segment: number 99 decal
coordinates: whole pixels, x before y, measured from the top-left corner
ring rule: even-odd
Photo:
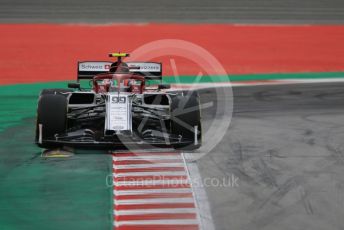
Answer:
[[[126,97],[112,97],[112,103],[114,103],[125,104],[126,102]]]

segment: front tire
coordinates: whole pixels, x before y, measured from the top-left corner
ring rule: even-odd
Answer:
[[[197,149],[201,146],[202,136],[201,118],[200,103],[199,97],[197,92],[194,92],[189,95],[186,92],[183,97],[179,95],[172,98],[171,111],[171,131],[174,136],[178,136],[182,137],[181,140],[182,143],[173,144],[173,148],[177,149],[188,150],[192,150]],[[194,128],[197,126],[197,129]]]
[[[46,148],[50,148],[61,147],[58,144],[54,145],[44,143],[44,140],[54,139],[56,134],[60,134],[65,132],[67,127],[67,100],[64,95],[56,94],[47,94],[40,96],[38,104],[37,112],[36,133],[36,142],[39,147]],[[40,131],[39,125],[43,126]],[[42,142],[39,144],[41,135]]]

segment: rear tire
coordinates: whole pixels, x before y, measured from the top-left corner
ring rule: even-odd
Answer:
[[[199,96],[198,96],[197,92],[194,92],[190,95],[184,94],[184,96],[176,96],[172,98],[171,111],[171,130],[172,134],[182,136],[182,142],[189,141],[189,143],[185,144],[174,144],[172,145],[174,149],[191,150],[198,149],[201,145],[202,138],[201,117]],[[195,126],[197,126],[197,142],[195,145]]]
[[[36,136],[36,142],[40,147],[45,148],[52,148],[59,147],[62,145],[54,144],[44,144],[44,140],[54,139],[56,134],[60,134],[65,132],[67,127],[67,100],[64,95],[56,94],[44,94],[39,99],[37,111]],[[39,127],[40,123],[42,126],[42,131],[41,135],[43,142],[39,144],[39,140],[40,132]]]

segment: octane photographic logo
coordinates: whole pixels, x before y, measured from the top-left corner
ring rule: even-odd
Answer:
[[[172,85],[171,91],[184,90],[190,95],[192,91],[199,90],[200,99],[202,132],[202,144],[200,148],[187,155],[192,157],[186,160],[197,160],[213,150],[222,139],[226,133],[229,127],[231,121],[233,108],[233,95],[229,77],[221,63],[209,52],[202,47],[188,41],[173,39],[165,39],[151,42],[144,45],[133,51],[127,61],[147,60],[145,61],[157,60],[168,57],[176,83]],[[176,57],[186,59],[197,64],[200,70],[196,75],[192,82],[187,84],[180,84],[184,81],[178,73],[178,64],[175,60]],[[199,108],[188,108],[184,113],[188,112]],[[217,76],[221,76],[221,82],[216,82]],[[180,123],[181,126],[187,126],[187,124]],[[207,82],[203,81],[206,76]],[[142,123],[148,122],[143,120]],[[183,107],[181,112],[183,113]]]

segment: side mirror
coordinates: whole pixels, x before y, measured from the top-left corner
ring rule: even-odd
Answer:
[[[79,89],[80,89],[80,83],[68,83],[68,88]]]
[[[170,89],[171,87],[171,85],[169,84],[159,84],[158,87],[159,90],[164,89]]]

